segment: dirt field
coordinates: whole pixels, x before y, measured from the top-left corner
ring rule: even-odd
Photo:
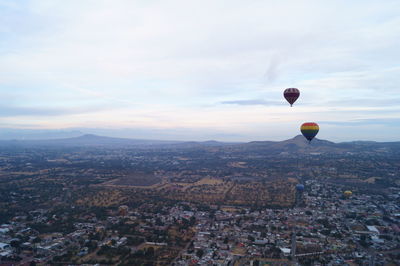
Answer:
[[[162,181],[161,177],[155,176],[154,174],[140,173],[128,173],[127,175],[104,183],[100,184],[100,186],[130,187],[148,187],[152,186],[157,185]]]

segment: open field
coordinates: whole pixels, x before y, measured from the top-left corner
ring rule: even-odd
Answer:
[[[128,174],[124,176],[114,180],[107,182],[108,185],[123,186],[151,186],[160,182],[161,182],[161,178],[153,174],[141,173],[128,173]]]
[[[193,183],[180,183],[176,182],[170,183],[160,183],[149,186],[121,186],[108,184],[94,185],[93,188],[98,188],[93,192],[78,200],[76,204],[94,206],[116,206],[126,200],[139,197],[143,200],[150,197],[158,197],[173,200],[187,201],[197,203],[201,203],[236,206],[273,206],[288,207],[293,205],[295,200],[295,186],[296,182],[282,181],[240,183],[211,178],[207,177]]]
[[[97,193],[93,192],[77,200],[76,203],[79,205],[93,206],[102,207],[116,206],[120,204],[122,202],[128,198],[120,191],[118,190],[114,190],[108,189],[110,190],[102,190],[98,192]]]

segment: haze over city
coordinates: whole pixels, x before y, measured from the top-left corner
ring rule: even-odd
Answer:
[[[299,134],[299,127],[303,122],[314,121],[320,125],[319,138],[335,141],[370,140],[397,142],[400,130],[400,109],[399,104],[400,62],[400,6],[397,1],[124,1],[14,1],[0,0],[0,116],[1,138],[11,138],[13,132],[65,132],[76,131],[118,137],[191,140],[249,141],[254,140],[284,140]],[[300,88],[301,96],[291,109],[282,96],[283,90],[290,87]]]

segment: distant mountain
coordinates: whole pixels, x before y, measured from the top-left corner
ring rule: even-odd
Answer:
[[[294,136],[294,138],[282,141],[256,141],[243,144],[236,146],[235,149],[240,149],[244,151],[257,153],[258,152],[266,152],[275,154],[284,153],[344,153],[349,152],[372,151],[384,151],[390,149],[400,148],[400,142],[382,142],[360,141],[337,143],[316,138],[309,142],[301,135]]]
[[[317,138],[313,139],[311,143],[307,140],[301,135],[297,135],[296,137],[284,141],[278,142],[271,146],[275,149],[285,151],[299,151],[310,150],[317,151],[323,149],[329,148],[330,149],[334,147],[335,147],[335,143],[326,140],[322,140]]]
[[[156,140],[136,139],[122,138],[118,138],[94,135],[95,134],[86,134],[77,137],[67,138],[52,139],[42,140],[4,140],[0,141],[0,145],[13,146],[82,146],[114,146],[118,147],[123,146],[144,146],[148,147],[152,146],[157,147],[166,146],[177,148],[186,148],[204,146],[217,146],[230,145],[233,143],[226,143],[214,141],[213,140],[202,142],[190,142],[178,141]]]
[[[49,141],[55,144],[78,145],[150,145],[171,144],[180,143],[179,141],[175,141],[153,140],[135,139],[123,138],[116,138],[112,137],[100,136],[92,134],[86,134],[81,136],[73,138],[64,139],[60,139]]]
[[[209,140],[207,141],[190,141],[178,143],[173,145],[176,148],[187,148],[206,147],[215,147],[228,146],[242,144],[238,142],[232,143],[234,142],[221,142],[213,140]]]
[[[256,141],[243,144],[245,146],[252,147],[267,148],[285,151],[288,150],[307,149],[311,147],[311,144],[313,148],[320,147],[330,146],[331,147],[335,145],[335,143],[325,140],[321,140],[316,138],[312,140],[312,143],[311,143],[305,139],[302,135],[298,135],[294,137],[294,138],[282,141]]]
[[[100,146],[115,147],[170,148],[177,149],[191,149],[212,147],[219,148],[235,152],[245,152],[255,154],[316,153],[342,153],[349,152],[372,151],[384,152],[390,150],[400,150],[400,142],[382,142],[360,141],[337,143],[332,142],[315,138],[310,144],[303,136],[298,135],[291,139],[280,141],[256,141],[245,143],[233,143],[213,141],[213,140],[201,142],[189,141],[190,142],[180,141],[153,140],[106,137],[90,134],[86,134],[77,137],[57,139],[37,140],[7,140],[0,141],[0,146],[18,146],[22,147],[31,146],[62,147],[102,147]]]
[[[66,138],[58,139],[36,140],[22,140],[0,141],[0,144],[5,145],[35,146],[144,146],[163,145],[167,145],[181,143],[180,141],[174,141],[152,140],[133,139],[123,138],[117,138],[94,135],[95,134],[86,134],[78,137]]]

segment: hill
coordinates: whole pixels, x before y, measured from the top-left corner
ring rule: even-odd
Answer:
[[[181,143],[178,141],[148,140],[139,139],[117,138],[95,135],[91,134],[86,134],[77,137],[56,139],[36,140],[16,140],[0,141],[0,145],[7,146],[13,145],[16,146],[118,146],[142,146],[167,145]]]
[[[251,153],[264,153],[268,152],[270,154],[293,153],[309,153],[313,154],[324,153],[343,153],[367,151],[381,152],[398,149],[400,148],[400,142],[382,142],[360,141],[337,143],[316,138],[309,142],[301,135],[298,135],[293,138],[282,141],[257,141],[236,145],[233,149]]]
[[[256,141],[245,143],[233,143],[213,141],[196,142],[156,140],[118,138],[94,135],[92,134],[86,134],[78,137],[42,140],[6,140],[0,141],[0,146],[27,147],[31,146],[60,147],[128,147],[155,148],[190,149],[203,149],[211,148],[227,152],[241,152],[257,154],[314,153],[339,153],[367,151],[382,152],[393,150],[400,150],[400,142],[384,142],[362,141],[335,143],[327,140],[323,140],[316,138],[310,143],[302,136],[298,135],[293,138],[282,141]]]
[[[221,146],[230,144],[232,143],[226,143],[214,141],[194,142],[159,140],[136,139],[122,138],[118,138],[94,135],[95,134],[87,134],[76,137],[55,139],[37,140],[0,140],[0,146],[43,146],[50,147],[48,146],[76,147],[100,146],[127,147],[137,146],[144,147],[155,147],[162,148],[160,147],[181,148],[193,148],[201,146]]]

